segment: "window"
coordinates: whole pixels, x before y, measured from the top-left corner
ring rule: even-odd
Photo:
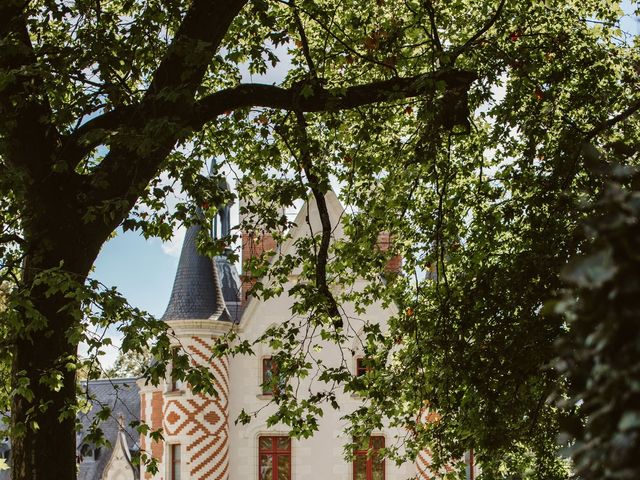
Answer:
[[[170,480],[180,480],[181,452],[181,444],[171,444],[170,449]]]
[[[384,458],[380,458],[378,454],[379,449],[384,448],[385,441],[383,436],[372,436],[367,439],[357,440],[359,439],[353,439],[357,446],[355,452],[355,457],[353,463],[353,480],[385,480],[385,465]]]
[[[268,357],[262,359],[262,395],[277,395],[279,391],[284,388],[284,382],[276,380],[277,384],[275,386],[273,378],[278,375],[278,365],[272,357]]]
[[[173,347],[171,350],[171,355],[172,359],[171,363],[170,380],[170,391],[176,391],[180,388],[182,383],[174,372],[174,370],[178,360],[178,347]]]
[[[291,480],[291,441],[289,437],[285,436],[260,436],[258,440],[259,442],[259,465],[258,480]]]
[[[471,449],[465,454],[465,458],[467,477],[470,480],[475,480],[476,474],[475,462],[474,457],[474,451],[475,450]]]
[[[80,461],[87,462],[92,462],[97,461],[100,457],[100,447],[94,447],[93,445],[85,443],[81,445],[80,452]]]
[[[360,357],[356,359],[356,376],[359,377],[364,375],[371,370],[371,368],[368,364],[368,359],[365,357]]]

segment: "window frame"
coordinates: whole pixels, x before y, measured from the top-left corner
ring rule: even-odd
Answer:
[[[359,378],[365,375],[369,372],[372,371],[372,367],[368,365],[362,365],[362,362],[368,360],[367,357],[363,356],[358,356],[357,358],[356,356],[355,372],[355,376]]]
[[[365,480],[373,480],[373,469],[375,454],[380,448],[385,448],[386,440],[384,435],[369,435],[368,448],[364,450],[356,448],[354,451],[354,458],[352,464],[352,479],[356,480],[357,476],[358,457],[362,458],[362,457],[366,458],[365,469]],[[386,480],[386,462],[383,457],[380,462],[382,469],[382,480]],[[374,441],[378,439],[381,440],[381,446],[374,448]],[[353,440],[355,445],[359,445],[359,440],[355,438]],[[372,450],[372,455],[368,454],[370,450]]]
[[[271,356],[262,357],[261,368],[261,394],[265,396],[278,396],[281,390],[284,386],[279,380],[277,385],[272,387],[272,386],[267,385],[273,377],[278,375],[278,366],[273,357]],[[271,376],[271,379],[266,379],[267,372],[270,372]],[[267,362],[271,362],[269,368],[265,367]]]
[[[178,353],[179,347],[174,345],[171,349],[171,369],[169,373],[169,379],[168,392],[176,392],[180,391],[180,387],[179,383],[180,381],[174,373],[174,371],[177,355],[178,357],[179,351]]]
[[[258,434],[257,441],[257,479],[261,480],[261,461],[263,456],[271,456],[272,474],[272,480],[279,480],[279,464],[278,459],[281,457],[288,457],[289,460],[288,465],[287,479],[292,479],[292,459],[292,446],[291,437],[283,434]],[[288,440],[288,449],[282,449],[278,448],[278,439],[281,439],[284,438]],[[263,439],[270,439],[271,443],[271,448],[262,448],[261,441]]]
[[[168,479],[171,480],[181,480],[182,451],[180,443],[173,443],[169,445],[169,457],[168,468],[169,466]],[[179,453],[176,461],[176,450]],[[178,475],[176,477],[176,466]]]
[[[101,448],[94,445],[90,443],[82,443],[80,447],[79,453],[79,457],[82,463],[93,463],[99,460],[101,453]]]

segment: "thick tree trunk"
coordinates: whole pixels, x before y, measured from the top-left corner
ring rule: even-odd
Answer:
[[[68,334],[77,327],[81,304],[64,294],[83,284],[103,242],[107,239],[106,227],[99,235],[86,224],[81,227],[61,224],[51,228],[44,227],[30,236],[33,240],[23,268],[23,282],[33,309],[23,307],[21,314],[23,325],[15,338],[12,371],[12,387],[14,392],[11,416],[14,429],[12,437],[12,480],[74,480],[76,476],[76,436],[75,432],[76,374],[73,366],[77,356],[77,340]],[[60,267],[74,279],[67,289],[64,282],[40,283],[34,282],[39,274]],[[56,287],[53,294],[48,290],[50,286]],[[57,224],[49,218],[50,227]]]
[[[75,402],[76,388],[75,370],[66,368],[67,361],[76,357],[77,346],[68,341],[67,332],[74,320],[69,309],[60,310],[70,302],[59,295],[46,299],[42,288],[36,288],[31,295],[31,300],[38,311],[46,318],[47,324],[28,335],[24,335],[17,339],[14,351],[12,378],[14,392],[18,393],[12,399],[12,424],[18,428],[12,439],[12,480],[76,479],[75,431],[75,415],[71,409]],[[32,392],[33,397],[20,394],[23,385]],[[26,325],[33,324],[34,320],[24,313],[23,317]]]

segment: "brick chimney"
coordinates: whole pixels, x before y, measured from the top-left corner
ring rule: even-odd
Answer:
[[[242,310],[246,306],[250,297],[250,292],[258,279],[248,266],[248,262],[252,259],[260,256],[265,252],[276,252],[278,246],[276,241],[273,237],[262,224],[261,219],[249,212],[247,206],[253,200],[241,197],[239,200],[241,237],[242,242],[241,249],[242,272],[241,279],[241,295],[240,302]]]
[[[395,255],[386,262],[385,268],[385,274],[396,274],[400,273],[402,266],[402,257],[399,255]],[[382,232],[378,235],[377,244],[379,249],[384,252],[388,251],[391,247],[393,239],[389,232]]]
[[[241,307],[244,308],[249,300],[250,292],[257,280],[248,267],[248,262],[252,259],[260,256],[265,252],[275,252],[277,248],[277,242],[270,233],[262,232],[246,232],[242,231],[242,272],[241,279],[242,283],[241,292]]]

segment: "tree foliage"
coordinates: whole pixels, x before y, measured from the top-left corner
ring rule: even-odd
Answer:
[[[587,254],[570,263],[562,273],[571,288],[554,306],[555,310],[566,314],[569,329],[559,340],[559,369],[569,380],[568,398],[563,401],[568,407],[576,409],[579,414],[568,418],[564,425],[565,436],[577,439],[572,448],[578,474],[584,478],[636,478],[640,472],[636,454],[640,440],[640,413],[638,409],[640,368],[638,360],[638,274],[638,259],[632,246],[637,243],[639,233],[638,216],[639,215],[638,171],[614,165],[604,170],[607,174],[605,187],[593,205],[594,215],[585,226],[585,236],[591,240]]]
[[[606,190],[607,174],[593,167],[603,159],[632,169],[638,164],[638,51],[636,39],[621,29],[622,10],[615,1],[334,1],[194,0],[183,1],[4,1],[0,7],[0,274],[11,286],[2,325],[2,360],[10,367],[15,479],[35,478],[43,471],[73,478],[76,373],[87,360],[78,359],[77,346],[83,341],[99,354],[105,328],[119,328],[124,335],[123,350],[141,353],[147,347],[159,361],[148,373],[157,382],[170,358],[170,337],[161,323],[132,308],[117,293],[88,278],[99,249],[117,227],[167,239],[176,225],[207,221],[234,195],[220,188],[222,170],[238,172],[237,195],[247,200],[243,229],[270,233],[285,242],[290,226],[281,210],[313,195],[325,216],[324,193],[335,184],[347,209],[343,217],[346,240],[331,244],[326,217],[318,236],[296,240],[294,252],[271,263],[265,255],[247,267],[272,282],[257,283],[254,295],[278,295],[289,273],[301,267],[301,283],[294,288],[296,317],[260,338],[277,350],[281,375],[295,380],[319,368],[319,383],[308,397],[298,397],[290,381],[275,401],[277,409],[270,421],[290,424],[293,435],[311,435],[322,408],[337,408],[335,390],[341,387],[363,396],[363,406],[347,417],[354,437],[388,424],[407,430],[404,449],[387,448],[388,456],[409,456],[429,444],[438,467],[473,447],[489,478],[514,475],[543,479],[566,477],[555,436],[571,418],[593,419],[603,395],[626,388],[622,380],[638,378],[635,369],[597,390],[585,378],[588,360],[572,358],[571,348],[589,348],[590,334],[608,321],[621,327],[607,331],[624,342],[627,310],[596,317],[586,310],[591,293],[619,306],[609,295],[621,281],[632,289],[633,262],[613,237],[627,240],[638,222],[630,193],[625,227],[597,226],[600,261],[616,257],[615,273],[600,284],[577,282],[569,319],[542,307],[564,287],[559,273],[569,259],[593,247],[579,227]],[[615,405],[619,432],[589,421],[565,441],[637,444],[636,412],[623,400]],[[363,378],[352,378],[347,359],[339,366],[319,365],[311,354],[319,339],[348,344],[356,334],[372,368]],[[376,301],[400,306],[385,331],[345,316],[340,307],[348,300],[361,312]],[[593,473],[584,469],[585,448],[576,448],[577,467],[586,479],[618,472],[605,454]],[[216,346],[215,354],[248,354],[253,346],[244,339],[228,338]],[[186,360],[181,375],[197,388],[212,389],[206,370],[189,370]],[[279,85],[249,83],[246,77],[286,68]],[[403,257],[403,274],[383,276],[385,261],[398,254]],[[203,252],[218,253],[234,239],[201,239]],[[46,454],[48,430],[60,429],[60,452]],[[605,355],[595,363],[623,372],[632,365]],[[553,395],[585,400],[568,411],[549,400]],[[212,176],[202,175],[204,160],[216,156],[222,165]],[[370,281],[359,293],[349,288],[357,277]],[[381,232],[393,239],[386,250],[376,247]],[[438,413],[427,423],[419,419],[425,409]],[[193,202],[171,202],[182,190]],[[553,368],[556,355],[565,360],[566,370]]]

